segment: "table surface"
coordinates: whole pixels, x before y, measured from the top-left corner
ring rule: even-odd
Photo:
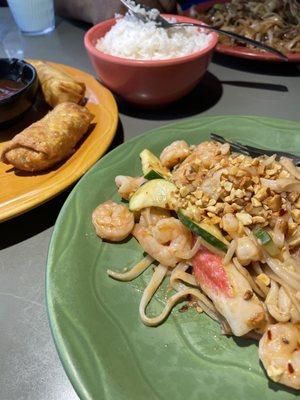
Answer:
[[[28,213],[0,225],[0,357],[1,361],[0,376],[0,400],[72,400],[78,398],[66,376],[55,349],[48,323],[45,302],[45,272],[48,247],[54,224],[60,209],[68,194],[69,190],[56,198]],[[300,76],[300,65],[291,65],[260,63],[217,55],[209,67],[209,71],[193,94],[176,104],[159,111],[139,111],[119,102],[120,122],[117,134],[111,148],[150,129],[181,119],[201,115],[219,115],[232,114],[265,116],[295,120],[299,120]],[[89,25],[58,18],[56,30],[47,36],[27,37],[20,35],[7,8],[0,8],[0,57],[11,57],[44,59],[66,64],[94,74],[83,45],[83,36]]]

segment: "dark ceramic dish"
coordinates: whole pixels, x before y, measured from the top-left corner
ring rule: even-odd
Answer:
[[[23,83],[23,87],[14,93],[13,93],[7,97],[0,99],[0,124],[3,124],[14,119],[22,114],[30,108],[34,102],[37,93],[38,85],[38,79],[36,71],[33,66],[23,60],[2,58],[0,61],[0,79],[7,79]]]

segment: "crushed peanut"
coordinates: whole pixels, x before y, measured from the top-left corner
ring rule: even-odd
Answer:
[[[245,226],[253,224],[252,223],[252,218],[250,214],[245,212],[239,212],[241,213],[236,213],[236,216],[239,221]]]
[[[274,211],[278,211],[281,209],[282,203],[281,196],[278,194],[272,197],[268,197],[265,201],[264,199],[264,204],[268,206],[268,207]]]
[[[269,286],[270,284],[270,279],[266,274],[263,273],[259,274],[256,278],[256,280],[258,280],[264,284],[265,286]]]
[[[286,231],[289,239],[295,233],[300,222],[300,194],[296,192],[278,192],[263,185],[261,178],[268,179],[275,181],[282,178],[293,178],[289,172],[276,160],[275,156],[269,157],[265,156],[254,158],[240,154],[230,153],[228,146],[223,147],[218,142],[203,142],[194,148],[191,154],[171,172],[173,182],[179,188],[178,192],[175,209],[182,208],[188,211],[191,218],[198,222],[208,219],[210,223],[217,225],[222,229],[222,217],[227,214],[233,214],[242,226],[252,229],[257,226],[274,228],[277,220],[284,215],[288,222]]]

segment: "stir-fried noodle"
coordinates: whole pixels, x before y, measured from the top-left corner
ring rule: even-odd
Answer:
[[[200,14],[194,9],[192,13],[194,17],[198,18],[218,28],[233,32],[261,42],[273,47],[282,52],[300,52],[300,3],[296,0],[270,0],[258,1],[232,0],[227,3],[220,3],[216,4],[204,14]],[[234,40],[226,36],[220,36],[220,43],[232,45]]]
[[[98,206],[93,214],[93,220],[98,234],[103,232],[103,238],[114,240],[118,234],[123,238],[132,233],[147,255],[129,271],[123,272],[106,271],[112,278],[123,281],[130,281],[136,278],[152,265],[153,274],[142,295],[139,311],[142,322],[150,326],[161,324],[169,315],[176,304],[187,300],[189,304],[221,324],[222,333],[247,337],[260,337],[260,355],[269,377],[291,387],[300,389],[300,306],[300,171],[289,159],[263,156],[256,158],[231,152],[229,145],[215,142],[204,142],[197,146],[189,146],[185,141],[176,141],[164,149],[159,159],[147,149],[141,153],[143,171],[146,178],[122,176],[116,177],[116,184],[123,199],[129,200],[129,208],[109,201]],[[158,289],[166,279],[169,283],[164,308],[158,316],[147,316],[147,307]],[[269,348],[274,340],[279,340],[276,335],[280,335],[281,340],[292,347],[284,347],[277,355],[269,358]]]

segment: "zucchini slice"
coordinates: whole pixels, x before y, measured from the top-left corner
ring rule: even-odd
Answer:
[[[155,179],[160,179],[167,178],[169,177],[169,173],[168,169],[163,166],[158,158],[152,153],[148,149],[144,149],[140,154],[140,156],[142,167],[143,174],[145,178],[146,179],[150,180]]]
[[[148,173],[144,175],[144,178],[148,180],[159,179],[163,179],[165,178],[154,170],[152,168]]]
[[[171,206],[172,194],[177,190],[176,186],[172,183],[164,179],[156,179],[154,180],[150,180],[140,187],[138,189],[133,195],[130,199],[129,204],[129,209],[132,211],[137,211],[147,207],[158,207],[167,209],[171,209],[173,207]]]
[[[267,231],[262,228],[258,228],[253,229],[253,233],[255,236],[261,243],[266,250],[270,255],[275,257],[279,255],[280,254],[280,250],[279,249],[275,244],[270,235]]]
[[[214,231],[215,227],[210,225],[206,223],[199,223],[199,224],[195,222],[186,215],[183,210],[179,209],[177,214],[182,223],[189,229],[197,235],[199,236],[210,245],[224,252],[227,252],[227,245],[221,240],[213,234],[210,232]]]

